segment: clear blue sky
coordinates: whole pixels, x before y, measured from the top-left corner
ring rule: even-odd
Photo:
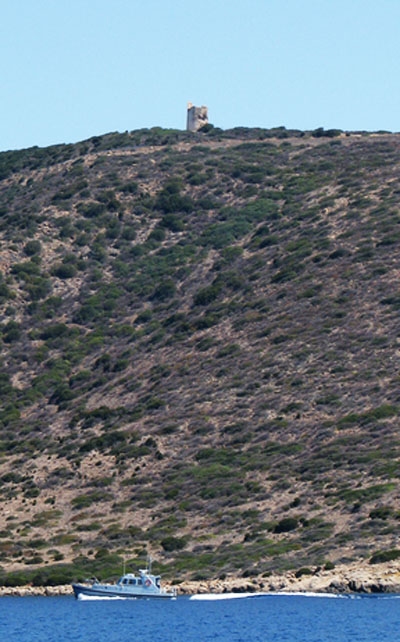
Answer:
[[[0,24],[0,109],[0,150],[73,142],[112,131],[122,131],[155,126],[185,129],[187,101],[208,106],[210,122],[224,129],[236,126],[286,127],[299,129],[338,128],[349,130],[400,130],[400,0],[128,0],[2,0]]]

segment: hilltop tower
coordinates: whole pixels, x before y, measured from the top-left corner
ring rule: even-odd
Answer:
[[[197,107],[189,102],[187,108],[187,131],[195,132],[208,123],[208,108],[205,106]]]

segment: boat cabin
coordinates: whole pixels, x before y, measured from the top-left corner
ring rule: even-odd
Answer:
[[[124,575],[118,580],[117,584],[126,587],[137,586],[149,588],[152,585],[160,589],[161,576],[153,576],[141,574],[140,578],[131,573]]]
[[[119,584],[128,585],[134,585],[134,586],[138,585],[142,585],[142,579],[140,578],[128,578],[124,577],[118,582]]]

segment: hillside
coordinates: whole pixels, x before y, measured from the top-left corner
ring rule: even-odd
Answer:
[[[210,127],[198,134],[156,129],[98,136],[78,144],[0,153],[0,322],[1,340],[0,477],[1,481],[0,562],[4,581],[15,582],[34,576],[34,582],[66,580],[84,574],[117,572],[121,559],[142,559],[149,550],[165,576],[175,580],[264,575],[289,569],[396,557],[399,520],[399,418],[400,134],[241,129],[225,131]]]

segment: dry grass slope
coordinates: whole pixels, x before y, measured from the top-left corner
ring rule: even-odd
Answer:
[[[399,393],[400,143],[399,135],[247,129],[192,134],[156,129],[93,138],[80,144],[0,154],[0,494],[0,560],[3,583],[61,583],[82,575],[118,573],[122,558],[136,560],[151,551],[165,576],[179,581],[224,578],[230,575],[267,577],[270,573],[365,560],[378,553],[388,560],[398,557],[399,493]]]

